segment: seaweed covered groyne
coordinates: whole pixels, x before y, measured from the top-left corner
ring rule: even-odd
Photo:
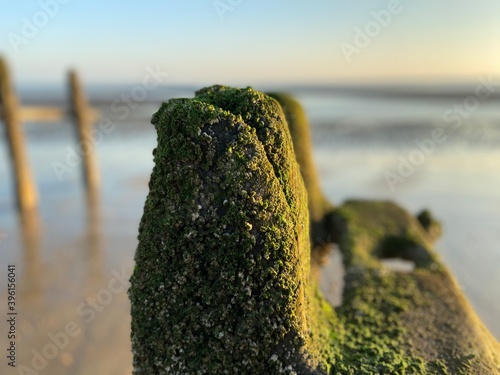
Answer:
[[[132,348],[134,355],[134,374],[499,374],[498,343],[478,319],[450,274],[432,249],[432,243],[441,229],[428,210],[416,218],[394,203],[352,200],[336,208],[322,196],[310,154],[310,140],[304,113],[298,102],[283,94],[266,95],[255,90],[215,86],[199,90],[193,99],[173,99],[163,105],[153,117],[159,142],[154,152],[155,165],[140,227],[135,269],[131,279]],[[342,251],[346,272],[342,306],[333,309],[322,296],[311,273],[311,251],[329,241],[336,241]],[[407,274],[386,269],[381,261],[393,257],[414,261],[415,269]]]

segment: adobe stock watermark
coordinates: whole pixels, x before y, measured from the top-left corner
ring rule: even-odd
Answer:
[[[9,32],[7,35],[12,49],[17,54],[20,50],[21,46],[27,45],[30,41],[38,35],[40,31],[48,25],[49,21],[58,15],[62,6],[67,4],[72,0],[40,0],[38,3],[40,9],[30,17],[23,17],[21,20],[22,23],[20,33]]]
[[[416,148],[412,151],[409,154],[406,158],[400,155],[397,157],[398,165],[395,172],[389,171],[385,171],[383,175],[390,190],[394,192],[397,184],[405,181],[405,179],[413,175],[417,166],[421,165],[425,160],[426,158],[434,153],[437,145],[445,142],[448,138],[443,128],[436,128],[431,132],[431,137],[422,139],[418,139],[414,141]]]
[[[244,0],[214,0],[212,4],[218,16],[221,21],[224,21],[224,15],[228,12],[232,13],[243,1]]]
[[[482,119],[476,119],[472,118],[463,120],[463,130],[461,133],[463,137],[467,144],[472,145],[476,145],[480,146],[483,150],[488,151],[497,150],[496,143],[497,143],[495,137],[492,138],[490,135],[490,131],[492,130],[492,122],[488,120]]]
[[[481,102],[488,100],[496,90],[496,87],[500,86],[500,81],[496,82],[493,79],[492,75],[485,77],[480,77],[478,83],[475,88],[474,94],[466,97],[462,103],[455,103],[452,108],[449,109],[444,112],[442,118],[445,123],[450,124],[452,129],[455,130],[459,128],[463,125],[464,119],[470,118],[471,114],[479,109]]]
[[[434,153],[438,145],[446,142],[453,131],[455,131],[461,127],[466,119],[470,118],[473,113],[479,109],[481,102],[490,98],[500,84],[500,81],[496,83],[491,75],[488,78],[480,77],[475,89],[474,94],[468,96],[460,103],[455,103],[451,108],[446,110],[442,116],[443,125],[432,130],[430,137],[422,139],[418,139],[414,141],[416,147],[405,157],[400,155],[397,157],[398,165],[395,171],[384,171],[383,176],[391,192],[394,192],[397,184],[402,183],[408,178],[412,176],[416,169],[425,162],[426,159]]]
[[[66,147],[66,153],[65,162],[56,161],[52,161],[51,166],[60,183],[76,168],[81,165],[84,156],[88,153],[92,153],[95,147],[99,145],[103,140],[106,134],[109,134],[115,130],[116,124],[108,117],[103,117],[93,129],[92,137],[79,143],[76,148],[69,146]],[[160,85],[169,74],[161,70],[158,64],[154,69],[150,66],[146,67],[146,74],[143,78],[141,84],[135,86],[127,93],[122,94],[119,98],[114,99],[110,106],[110,111],[118,115],[118,119],[123,120],[129,116],[131,110],[135,108],[148,97],[148,93]]]
[[[68,321],[62,330],[55,332],[48,332],[45,344],[40,348],[31,350],[31,361],[30,365],[20,364],[17,368],[18,373],[22,375],[38,375],[46,369],[50,361],[59,356],[70,344],[73,339],[79,336],[82,332],[83,325],[73,321]],[[95,298],[87,297],[85,301],[79,304],[75,310],[76,314],[84,319],[84,324],[91,324],[98,313],[103,311],[113,300],[116,295],[127,290],[130,285],[129,280],[131,273],[127,267],[123,267],[121,273],[115,270],[111,271],[112,277],[105,288],[103,288],[96,293]]]
[[[400,14],[404,9],[404,7],[400,0],[390,0],[388,3],[386,8],[379,11],[371,11],[370,14],[372,19],[365,23],[364,27],[361,28],[357,27],[353,30],[355,34],[352,43],[342,42],[339,46],[347,62],[351,63],[353,54],[359,55],[365,48],[369,46],[373,39],[380,35],[383,30],[389,26],[392,21],[394,16]]]

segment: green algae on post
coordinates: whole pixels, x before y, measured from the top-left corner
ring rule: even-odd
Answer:
[[[353,374],[500,374],[499,346],[471,309],[453,278],[431,248],[433,228],[439,225],[428,212],[415,217],[392,202],[350,201],[326,214],[335,224],[346,270],[343,304],[335,310],[325,301],[310,274],[309,220],[306,193],[296,160],[300,161],[304,177],[313,164],[293,152],[289,129],[293,133],[296,151],[300,137],[286,121],[281,106],[272,98],[254,90],[215,86],[198,91],[194,99],[174,99],[163,105],[152,119],[158,134],[158,146],[154,152],[155,165],[150,182],[150,188],[139,230],[139,244],[129,292],[132,311],[132,345],[134,356],[134,374]],[[388,257],[404,258],[415,262],[415,269],[408,273],[394,272],[384,267],[380,259]],[[305,180],[313,195],[316,188]]]
[[[335,223],[332,222],[332,214],[333,206],[324,195],[320,186],[319,179],[313,159],[312,152],[312,143],[308,119],[301,104],[289,94],[281,93],[270,93],[267,94],[277,100],[282,107],[292,139],[296,159],[300,167],[300,171],[303,178],[308,195],[308,203],[310,219],[311,257],[314,266],[323,264],[330,249],[330,244],[336,240],[336,236],[334,230]]]
[[[158,145],[154,152],[155,165],[150,182],[150,188],[139,230],[139,243],[135,257],[136,265],[131,280],[132,345],[134,356],[134,374],[327,374],[331,360],[331,322],[334,312],[326,306],[309,279],[309,249],[307,197],[293,152],[291,141],[281,108],[275,100],[249,88],[240,90],[217,86],[200,91],[194,99],[175,99],[163,104],[152,120],[158,135]]]
[[[431,241],[434,242],[441,236],[442,232],[442,227],[440,223],[436,220],[428,209],[423,209],[418,215],[417,213],[417,218],[420,223],[427,233]]]
[[[268,95],[277,100],[280,104],[283,110],[291,135],[295,154],[308,194],[308,203],[311,221],[316,223],[321,221],[324,217],[333,207],[331,203],[326,199],[320,187],[319,179],[313,159],[312,152],[312,143],[308,120],[301,104],[290,95],[282,93],[269,93]]]
[[[392,202],[356,200],[347,202],[336,210],[336,214],[345,224],[345,231],[340,243],[344,256],[346,271],[343,305],[337,311],[340,324],[334,328],[338,334],[339,354],[343,360],[334,367],[332,374],[440,374],[445,375],[500,374],[499,344],[485,328],[469,305],[453,278],[431,249],[429,237],[415,217]],[[392,272],[382,267],[380,259],[387,256],[408,259],[415,262],[416,269],[411,273]]]

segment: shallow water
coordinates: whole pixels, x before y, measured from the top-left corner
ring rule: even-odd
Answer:
[[[18,366],[44,365],[43,361],[31,363],[37,352],[52,355],[51,348],[57,350],[40,373],[56,374],[131,374],[129,305],[124,283],[132,271],[138,224],[148,189],[147,184],[153,164],[151,152],[156,142],[155,132],[147,117],[158,107],[158,103],[144,103],[122,121],[110,109],[110,100],[99,100],[103,115],[111,117],[116,127],[110,134],[104,134],[97,147],[102,183],[100,204],[88,206],[82,186],[79,165],[59,179],[53,169],[53,162],[66,163],[69,148],[75,148],[73,129],[67,121],[56,124],[25,124],[31,162],[41,197],[39,213],[22,222],[15,211],[9,162],[3,126],[0,131],[0,280],[6,280],[7,264],[17,264]],[[427,206],[442,221],[445,233],[436,248],[456,277],[473,306],[495,336],[500,339],[500,274],[496,271],[500,261],[500,196],[498,192],[500,157],[500,106],[498,102],[484,102],[459,129],[447,129],[448,140],[439,144],[392,192],[383,174],[388,171],[397,172],[400,157],[407,159],[416,148],[415,141],[430,137],[435,128],[445,126],[440,117],[453,103],[463,101],[458,97],[422,98],[342,94],[338,92],[296,91],[311,117],[315,157],[325,194],[334,202],[339,203],[348,198],[393,199],[414,213]],[[6,315],[6,282],[0,282],[0,316]],[[62,337],[69,324],[77,334],[59,342],[61,348],[53,346],[51,337]],[[0,347],[7,347],[6,334],[0,334]]]

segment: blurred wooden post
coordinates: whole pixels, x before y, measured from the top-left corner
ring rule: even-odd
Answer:
[[[36,209],[38,202],[38,194],[32,176],[28,156],[26,152],[24,135],[22,127],[20,109],[9,74],[7,66],[4,60],[0,57],[0,103],[2,106],[2,117],[5,123],[12,163],[12,167],[16,188],[18,208],[22,211],[26,211]]]
[[[97,190],[100,184],[99,177],[99,173],[94,151],[95,151],[95,143],[93,139],[93,122],[94,118],[92,109],[89,107],[88,102],[77,75],[75,71],[70,71],[69,76],[71,95],[71,112],[74,117],[76,122],[78,139],[82,150],[84,178],[88,192],[93,192]]]

